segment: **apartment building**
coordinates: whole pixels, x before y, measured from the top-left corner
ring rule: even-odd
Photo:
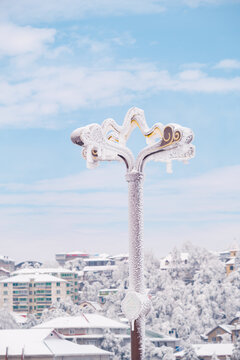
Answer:
[[[57,268],[37,268],[29,267],[31,268],[26,268],[20,269],[12,273],[11,276],[21,275],[40,274],[47,274],[64,280],[67,281],[68,293],[74,303],[78,303],[79,298],[78,297],[79,288],[78,279],[78,272],[74,271],[64,268],[61,267]]]
[[[0,307],[6,306],[11,311],[12,311],[24,314],[33,313],[38,317],[40,317],[44,309],[49,308],[54,302],[66,299],[70,294],[70,292],[67,281],[47,274],[25,274],[23,275],[17,275],[0,281]]]

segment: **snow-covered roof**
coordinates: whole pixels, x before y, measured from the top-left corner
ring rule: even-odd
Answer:
[[[85,314],[81,315],[72,317],[68,316],[69,317],[61,317],[55,318],[34,327],[36,328],[52,328],[56,329],[73,328],[109,328],[126,329],[130,326],[128,326],[119,322],[97,314]]]
[[[233,329],[233,326],[228,324],[221,324],[219,325],[218,325],[206,333],[206,337],[207,336],[217,329],[218,328],[222,328],[222,329],[230,334],[231,334],[231,330]]]
[[[89,355],[110,355],[111,353],[98,348],[92,345],[78,345],[66,340],[60,335],[52,329],[12,329],[10,330],[0,330],[0,356],[5,356],[7,347],[8,351],[8,356],[21,356],[23,352],[25,356],[47,356],[52,358],[53,356],[77,356],[79,357]]]
[[[19,275],[13,276],[9,278],[1,280],[0,283],[27,283],[31,281],[32,280],[35,282],[66,282],[66,281],[62,279],[51,275],[45,274],[21,274],[23,275]]]
[[[7,261],[15,262],[13,261],[15,260],[13,260],[7,256],[1,255],[0,253],[0,260]]]
[[[17,270],[11,273],[11,277],[12,275],[29,274],[44,274],[59,273],[57,274],[64,273],[69,273],[71,274],[75,272],[73,271],[62,267],[54,268],[44,268],[40,267],[42,268],[25,268]]]
[[[198,357],[202,357],[207,356],[211,357],[214,353],[217,356],[231,356],[233,349],[233,344],[231,343],[221,344],[223,343],[210,343],[208,344],[194,344],[192,345]],[[177,357],[183,357],[184,355],[184,350],[177,353],[176,354]]]
[[[119,254],[110,256],[111,259],[118,259],[125,258],[129,258],[129,254],[127,253],[123,254]]]
[[[218,326],[220,327],[227,332],[231,334],[231,329],[232,331],[233,326],[228,324],[222,324]]]
[[[160,268],[163,269],[170,268],[171,266],[172,259],[172,255],[171,253],[169,254],[165,257],[161,259],[160,260]],[[182,261],[188,260],[189,254],[187,253],[182,253],[184,252],[180,253],[181,262]],[[167,261],[169,264],[168,266],[166,263]]]
[[[95,272],[99,271],[99,272],[112,270],[112,271],[118,268],[117,267],[116,265],[105,265],[103,266],[85,266],[83,270],[84,273],[89,272]]]
[[[0,267],[0,271],[2,271],[7,274],[11,274],[9,273],[11,272],[6,269],[2,267]]]
[[[79,345],[67,340],[58,341],[56,338],[52,338],[48,339],[47,344],[48,345],[55,356],[70,356],[68,355],[84,356],[84,360],[86,355],[94,355],[98,356],[105,355],[111,355],[111,353],[107,351],[101,349],[93,345]]]
[[[225,263],[228,265],[234,265],[235,263],[235,258],[232,258]]]

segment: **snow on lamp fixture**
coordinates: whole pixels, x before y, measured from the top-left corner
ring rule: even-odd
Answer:
[[[195,153],[195,147],[191,143],[194,136],[192,130],[173,123],[165,126],[159,122],[149,128],[145,119],[144,111],[138,108],[134,107],[129,109],[124,119],[122,126],[118,125],[114,120],[110,118],[103,121],[101,125],[95,123],[76,129],[71,135],[72,142],[83,147],[82,154],[87,163],[87,168],[93,168],[99,165],[99,161],[123,161],[127,169],[126,179],[128,183],[129,191],[129,292],[123,301],[122,305],[122,309],[127,317],[132,323],[131,338],[131,356],[132,360],[144,360],[144,348],[145,318],[149,310],[149,303],[150,301],[146,295],[144,286],[143,247],[143,172],[145,163],[151,160],[165,162],[167,166],[167,172],[172,172],[171,164],[173,160],[177,160],[185,162],[194,157]],[[145,138],[147,146],[141,150],[135,160],[133,152],[125,145],[132,132],[137,126]]]

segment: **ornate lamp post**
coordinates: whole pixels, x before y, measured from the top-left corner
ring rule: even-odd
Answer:
[[[87,167],[92,168],[96,167],[100,161],[108,161],[119,160],[124,162],[127,168],[126,179],[128,183],[129,193],[129,291],[122,303],[122,309],[126,316],[132,324],[131,333],[131,356],[132,360],[144,360],[145,318],[150,308],[150,301],[145,293],[144,284],[144,270],[143,231],[143,171],[145,163],[150,160],[166,162],[167,166],[167,171],[171,173],[171,164],[172,160],[187,161],[195,156],[195,147],[190,143],[193,139],[193,132],[189,129],[176,124],[169,124],[165,126],[158,122],[149,129],[145,119],[143,110],[136,108],[132,108],[127,112],[122,126],[120,126],[112,119],[107,119],[103,121],[102,125],[96,124],[92,124],[75,130],[71,135],[72,142],[83,147],[82,155],[87,162]],[[130,149],[126,148],[126,143],[131,133],[138,126],[146,140],[147,146],[140,151],[136,159],[134,157]]]

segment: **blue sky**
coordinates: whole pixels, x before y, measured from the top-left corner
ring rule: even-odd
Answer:
[[[78,250],[113,253],[128,252],[127,202],[127,185],[124,178],[125,170],[121,163],[102,164],[96,170],[87,170],[85,162],[81,157],[81,150],[70,142],[70,134],[75,128],[94,122],[101,123],[106,117],[113,117],[120,125],[128,109],[134,105],[143,109],[149,126],[157,122],[165,124],[172,122],[191,128],[195,132],[196,157],[186,166],[181,163],[173,164],[173,175],[166,174],[164,165],[150,162],[146,168],[144,196],[145,228],[145,249],[162,256],[187,240],[215,251],[225,249],[235,240],[240,241],[239,220],[240,171],[239,158],[240,76],[240,1],[208,0],[151,0],[114,2],[109,0],[41,1],[20,0],[1,0],[0,7],[0,214],[1,253],[17,260],[32,259],[53,259],[56,252]],[[136,130],[128,144],[136,151],[142,147],[144,141]]]

